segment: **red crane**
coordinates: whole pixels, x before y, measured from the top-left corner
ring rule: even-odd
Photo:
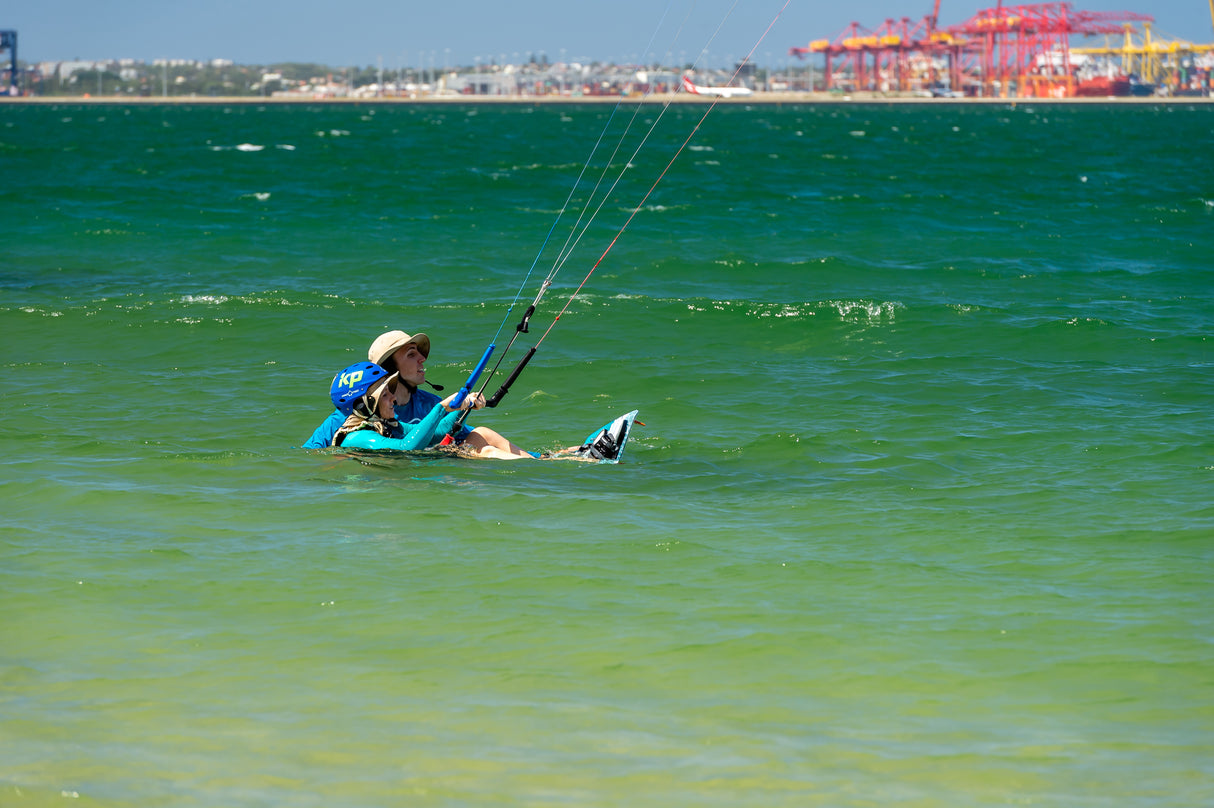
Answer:
[[[968,71],[981,88],[984,95],[1029,97],[1042,96],[1070,97],[1074,95],[1075,83],[1070,57],[1070,37],[1077,35],[1116,34],[1122,31],[1121,23],[1139,21],[1153,22],[1152,16],[1128,12],[1099,12],[1077,11],[1067,2],[1006,6],[1001,3],[995,8],[980,11],[964,23],[949,27],[949,32],[968,41],[967,53],[975,57]]]
[[[835,89],[840,83],[849,84],[843,89],[908,91],[918,75],[927,72],[929,85],[941,81],[936,66],[942,58],[946,60],[946,72],[953,88],[961,85],[955,65],[960,63],[960,44],[952,34],[938,29],[939,0],[935,0],[932,14],[914,23],[910,18],[888,19],[874,31],[854,21],[832,40],[821,39],[810,42],[808,46],[791,48],[789,54],[802,58],[814,53],[823,53],[825,60],[825,85],[828,90]],[[912,62],[916,63],[917,69],[912,69]]]
[[[966,22],[941,29],[938,22],[940,0],[935,0],[932,13],[915,24],[908,17],[897,21],[889,19],[874,31],[853,22],[832,40],[820,39],[790,50],[790,54],[800,57],[822,52],[826,63],[826,89],[835,89],[841,82],[853,90],[911,90],[917,74],[927,73],[929,86],[943,81],[936,67],[943,62],[949,86],[954,92],[964,86],[969,94],[991,96],[1073,96],[1075,85],[1070,62],[1069,41],[1071,36],[1121,32],[1120,22],[1153,21],[1152,16],[1126,12],[1076,12],[1068,2],[1005,6],[1001,2],[993,9],[981,10]],[[916,71],[909,69],[912,61],[920,68]]]

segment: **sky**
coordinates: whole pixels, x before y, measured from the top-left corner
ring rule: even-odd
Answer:
[[[889,18],[917,21],[932,13],[931,0],[798,0],[778,0],[364,0],[344,3],[324,0],[27,0],[0,7],[0,28],[18,31],[18,57],[27,62],[124,58],[148,61],[160,58],[205,60],[226,59],[242,64],[313,62],[332,66],[435,67],[526,61],[530,55],[546,55],[550,62],[685,63],[696,61],[711,68],[732,65],[752,51],[757,65],[778,67],[787,63],[789,49],[821,38],[832,39],[854,21],[871,30]],[[1088,11],[1131,11],[1155,16],[1154,31],[1200,43],[1214,42],[1209,0],[1073,0],[1073,8]],[[940,0],[940,26],[962,23],[981,9],[994,7],[997,0]]]

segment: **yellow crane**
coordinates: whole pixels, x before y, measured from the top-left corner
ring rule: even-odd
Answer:
[[[1113,45],[1107,41],[1104,47],[1071,48],[1071,53],[1095,56],[1120,57],[1120,72],[1126,75],[1137,75],[1144,83],[1176,86],[1180,84],[1179,76],[1184,57],[1205,53],[1214,52],[1214,44],[1196,44],[1188,41],[1154,36],[1150,23],[1142,23],[1140,32],[1132,22],[1123,25],[1124,33],[1123,42],[1119,45]],[[1214,0],[1210,0],[1212,12],[1212,22],[1214,22]]]

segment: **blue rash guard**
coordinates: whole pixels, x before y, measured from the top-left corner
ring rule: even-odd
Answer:
[[[432,393],[418,389],[413,391],[409,401],[403,405],[395,405],[394,409],[396,417],[408,433],[411,425],[420,424],[437,406],[441,410],[441,399]],[[334,410],[303,445],[303,448],[324,448],[331,447],[336,434],[347,418],[339,410]],[[470,428],[464,425],[456,436],[456,442],[463,442],[471,432]],[[436,428],[433,444],[439,443],[448,430]],[[350,446],[350,437],[347,437],[345,445]],[[428,448],[424,446],[417,448]]]

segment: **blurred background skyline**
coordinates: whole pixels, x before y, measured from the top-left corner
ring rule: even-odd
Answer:
[[[790,48],[804,46],[811,40],[834,37],[853,21],[873,30],[889,19],[920,20],[934,12],[929,0],[858,0],[844,5],[793,0],[780,15],[784,0],[727,0],[651,2],[623,0],[607,3],[570,3],[553,0],[469,0],[459,3],[425,5],[369,0],[346,12],[318,0],[216,0],[206,3],[167,4],[153,0],[120,0],[107,4],[74,0],[48,0],[11,6],[0,16],[0,28],[18,31],[21,60],[28,62],[81,59],[226,59],[243,64],[310,62],[332,65],[431,65],[435,67],[518,62],[541,56],[552,62],[611,62],[621,64],[688,64],[721,69],[744,58],[770,25],[771,29],[751,57],[759,66],[784,64]],[[1210,6],[1199,0],[1114,0],[1116,5],[1072,2],[1073,9],[1087,11],[1129,11],[1153,15],[1157,32],[1200,43],[1214,41]],[[957,25],[996,3],[985,0],[940,0],[938,26]]]

